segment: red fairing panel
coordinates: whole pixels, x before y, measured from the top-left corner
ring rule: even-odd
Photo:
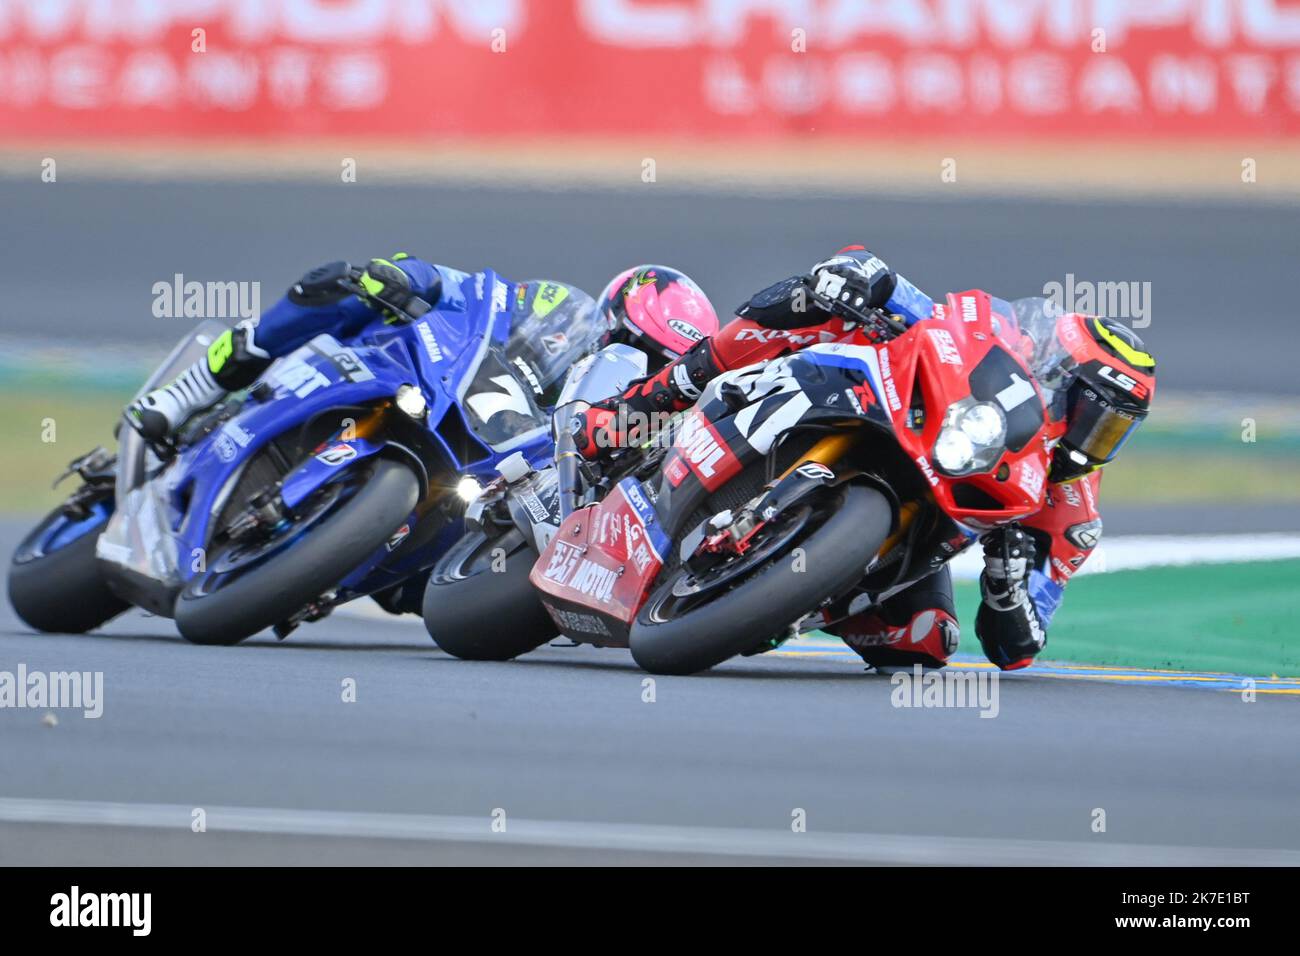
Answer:
[[[529,579],[542,595],[544,604],[562,633],[576,634],[596,643],[626,646],[628,627],[662,564],[666,541],[660,529],[647,527],[647,517],[654,521],[652,509],[643,498],[639,509],[629,496],[641,496],[640,488],[623,483],[599,503],[571,514],[534,566]]]
[[[1044,500],[1049,457],[1045,442],[1060,426],[1043,427],[1041,394],[1013,344],[1007,338],[1007,322],[995,321],[990,295],[978,289],[949,294],[945,305],[937,305],[932,317],[913,326],[909,333],[879,348],[882,387],[893,418],[897,438],[925,476],[937,501],[946,513],[971,528],[982,529],[1036,513]],[[1007,449],[993,470],[953,478],[940,472],[929,458],[943,424],[944,412],[952,402],[970,395],[974,372],[990,359],[998,359],[1012,374],[999,400],[1009,413],[1013,407],[1037,408],[1035,436],[1017,450]],[[907,427],[908,402],[918,380],[925,398],[925,425],[919,434]],[[959,506],[957,491],[963,485],[977,490],[989,499],[1002,505],[998,508]]]
[[[854,325],[837,318],[823,323],[791,329],[775,329],[762,326],[750,319],[738,318],[721,329],[711,340],[712,355],[720,371],[728,371],[767,360],[817,344],[837,342],[867,342]]]

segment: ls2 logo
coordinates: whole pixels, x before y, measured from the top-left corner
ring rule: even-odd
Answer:
[[[1123,373],[1115,371],[1110,365],[1100,367],[1097,374],[1108,381],[1140,398],[1148,394],[1145,386],[1131,377]]]

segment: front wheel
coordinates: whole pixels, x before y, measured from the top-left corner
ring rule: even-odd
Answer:
[[[174,618],[183,637],[196,644],[231,645],[290,618],[336,584],[384,544],[414,509],[419,497],[419,480],[409,467],[394,460],[375,459],[373,466],[362,465],[355,473],[326,486],[302,508],[290,528],[271,541],[250,546],[237,543],[208,556],[207,569],[189,581],[176,600]]]
[[[97,503],[84,518],[76,519],[55,510],[24,538],[14,553],[8,579],[8,595],[14,610],[24,622],[38,631],[60,633],[82,633],[94,629],[128,608],[128,604],[111,591],[101,575],[95,553],[97,539],[110,515],[107,503]]]
[[[517,657],[558,637],[558,630],[541,603],[527,576],[538,556],[516,529],[491,538],[480,531],[467,533],[433,569],[425,594],[423,612],[426,628],[440,649],[460,659],[501,661]]]
[[[662,575],[634,621],[630,633],[630,650],[638,665],[652,673],[681,675],[699,672],[759,646],[828,598],[842,593],[856,583],[889,534],[893,518],[890,502],[877,490],[860,485],[845,485],[823,500],[796,505],[770,523],[768,534],[735,562],[696,576],[683,564]]]

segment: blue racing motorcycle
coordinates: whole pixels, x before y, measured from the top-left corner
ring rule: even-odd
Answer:
[[[323,334],[272,364],[256,383],[188,422],[172,446],[154,448],[127,427],[119,430],[116,456],[100,447],[69,466],[82,484],[20,543],[9,570],[9,598],[20,617],[37,630],[80,633],[95,628],[132,605],[175,619],[182,636],[198,644],[234,644],[268,627],[282,637],[302,622],[319,619],[344,602],[370,594],[391,610],[408,582],[423,592],[423,573],[463,532],[463,508],[516,452],[530,463],[549,463],[552,451],[547,410],[570,364],[599,345],[605,332],[591,298],[572,286],[549,282],[515,284],[487,271],[457,276],[461,295],[418,317],[374,321],[347,343]],[[145,393],[192,363],[226,327],[209,319],[179,344],[140,391]]]

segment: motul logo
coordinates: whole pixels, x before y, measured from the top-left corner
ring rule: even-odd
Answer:
[[[682,454],[697,473],[704,477],[711,478],[715,476],[717,463],[723,458],[727,451],[701,418],[697,416],[691,420],[678,446]]]
[[[715,473],[715,466],[725,453],[716,440],[706,432],[702,431],[695,436],[686,450],[687,459],[700,473],[711,478]]]
[[[603,567],[588,559],[583,559],[568,584],[571,589],[600,601],[607,602],[612,598],[614,586],[617,580],[616,572]]]

